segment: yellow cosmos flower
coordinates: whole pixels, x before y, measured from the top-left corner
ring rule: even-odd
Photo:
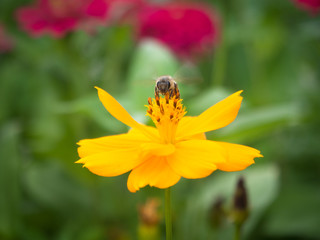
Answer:
[[[134,192],[147,185],[164,189],[176,184],[182,177],[190,179],[205,178],[217,169],[224,171],[237,171],[242,170],[254,163],[254,157],[263,157],[258,150],[243,145],[207,140],[204,133],[224,127],[232,122],[236,117],[242,101],[241,90],[235,93],[211,107],[198,116],[194,117],[184,116],[186,112],[182,104],[182,100],[177,97],[158,97],[154,99],[149,98],[147,108],[147,115],[151,117],[156,127],[152,127],[141,124],[134,120],[126,110],[109,94],[96,86],[100,100],[111,115],[131,128],[129,133],[92,139],[86,139],[79,142],[78,152],[81,159],[76,162],[81,163],[93,173],[102,176],[109,177],[121,175],[131,170],[127,183],[129,191]]]

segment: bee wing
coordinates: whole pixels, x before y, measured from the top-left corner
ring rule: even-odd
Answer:
[[[177,71],[174,75],[173,77],[178,84],[180,83],[187,84],[199,84],[201,81],[202,83],[202,78],[200,72],[196,66],[194,64],[190,63],[184,63]]]
[[[190,63],[183,63],[172,76],[173,78],[178,84],[181,83],[188,85],[191,84],[198,84],[202,82],[202,78],[200,72],[194,64]],[[163,75],[170,75],[170,73],[168,74],[159,74],[155,72],[148,74],[143,78],[139,79],[139,81],[134,81],[134,85],[137,86],[137,85],[141,86],[146,87],[154,86],[158,78]]]

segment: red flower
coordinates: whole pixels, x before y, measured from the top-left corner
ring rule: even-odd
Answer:
[[[300,7],[309,11],[310,11],[310,12],[315,14],[319,12],[320,8],[320,0],[294,0],[297,4]]]
[[[166,5],[145,7],[141,12],[139,16],[140,24],[138,34],[139,39],[150,37],[158,40],[168,46],[179,56],[184,58],[204,53],[211,49],[214,44],[217,41],[219,33],[216,16],[210,7],[202,5],[188,4],[168,4]]]
[[[93,19],[102,22],[106,21],[109,7],[106,0],[40,0],[33,6],[23,7],[17,10],[17,17],[18,21],[22,27],[24,29],[32,35],[37,36],[47,33],[55,37],[63,37],[66,33],[75,29],[84,21]]]
[[[10,51],[13,47],[14,44],[12,39],[6,32],[4,27],[0,22],[0,54],[6,52]]]

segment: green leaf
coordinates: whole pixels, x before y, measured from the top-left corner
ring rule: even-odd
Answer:
[[[268,213],[268,216],[265,222],[264,227],[265,232],[270,236],[275,236],[280,239],[283,236],[303,236],[312,239],[317,239],[320,234],[319,224],[320,220],[320,215],[314,213],[319,211],[320,195],[319,188],[319,184],[316,185],[309,182],[302,183],[296,182],[294,184],[288,185],[284,188],[279,197]]]
[[[188,115],[195,116],[199,115],[207,109],[212,106],[216,103],[222,100],[232,94],[232,92],[227,90],[223,88],[211,88],[207,90],[206,90],[196,97],[190,100],[186,99],[186,108],[187,106]]]
[[[13,238],[14,234],[18,232],[21,224],[20,207],[21,201],[20,174],[21,164],[19,144],[19,125],[13,123],[8,123],[3,126],[0,131],[0,202],[0,238],[2,239],[8,237],[8,239]]]
[[[42,206],[65,214],[76,214],[78,209],[89,209],[92,200],[90,192],[88,191],[71,177],[66,171],[57,161],[53,160],[30,165],[25,171],[25,179],[26,187],[34,200]],[[84,213],[77,212],[81,215]]]
[[[296,124],[300,122],[302,117],[301,111],[296,103],[286,103],[280,105],[280,104],[273,106],[269,106],[247,110],[243,113],[240,111],[238,116],[234,122],[222,129],[212,132],[207,135],[209,139],[214,137],[214,140],[220,140],[227,141],[231,140],[237,142],[246,142],[251,141],[266,135],[272,131],[281,127],[288,126],[292,124]]]
[[[60,103],[57,111],[61,114],[84,114],[90,117],[99,126],[107,130],[111,133],[119,133],[123,132],[127,129],[126,125],[125,125],[116,119],[104,108],[102,104],[99,100],[97,94],[93,95],[89,95],[79,99],[69,102]]]

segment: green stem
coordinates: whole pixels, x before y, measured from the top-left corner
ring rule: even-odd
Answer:
[[[235,227],[234,240],[240,240],[241,239],[240,235],[241,237],[241,224],[235,224]]]
[[[166,240],[172,240],[172,220],[171,203],[171,195],[170,188],[166,188],[168,189],[165,189],[165,214],[166,232]]]

